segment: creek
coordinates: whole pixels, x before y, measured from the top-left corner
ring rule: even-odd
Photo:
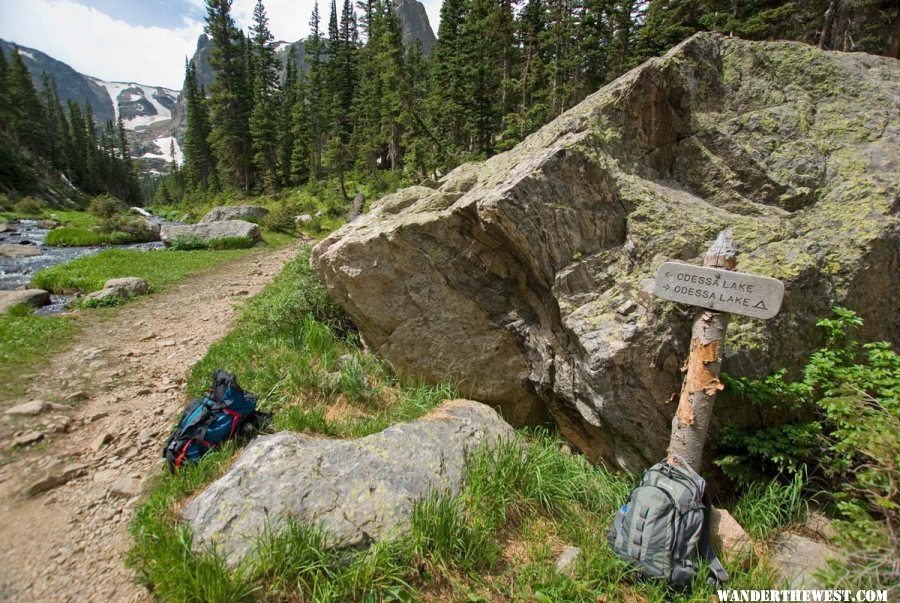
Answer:
[[[82,257],[92,255],[107,249],[119,249],[147,251],[163,248],[163,243],[158,241],[144,243],[79,247],[50,247],[43,244],[50,230],[42,220],[21,219],[8,223],[8,231],[0,232],[0,244],[31,246],[39,249],[40,253],[36,255],[23,257],[7,257],[0,255],[0,290],[13,290],[27,287],[33,277],[38,271]],[[53,294],[49,305],[36,309],[35,313],[40,315],[55,314],[64,311],[66,303],[75,296]],[[151,222],[161,225],[173,223],[154,216],[139,208],[133,208]]]

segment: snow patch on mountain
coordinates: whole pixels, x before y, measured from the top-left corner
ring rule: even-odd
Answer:
[[[165,136],[154,139],[154,144],[160,149],[160,154],[146,153],[139,158],[144,159],[161,159],[169,163],[173,162],[172,148],[174,145],[174,160],[180,166],[184,160],[183,152],[176,138],[172,136]]]
[[[169,97],[174,107],[180,91],[157,87],[143,85],[131,82],[109,82],[95,79],[94,81],[105,89],[111,100],[114,110],[115,119],[118,120],[122,112],[121,103],[138,103],[144,98],[156,113],[141,115],[137,115],[123,120],[123,124],[126,129],[133,130],[172,119],[172,110],[160,103],[157,97],[162,96]]]
[[[119,95],[125,90],[132,86],[129,84],[114,82],[107,82],[99,80],[94,80],[96,83],[105,88],[111,100],[114,110],[115,120],[118,121],[120,112],[119,107]]]
[[[172,116],[171,110],[163,105],[157,100],[156,95],[161,91],[174,99],[178,97],[178,93],[174,91],[134,84],[133,86],[140,89],[143,92],[144,96],[151,104],[156,111],[156,115],[138,116],[125,122],[125,127],[129,129],[136,129],[139,127],[148,126],[157,122],[170,120]]]

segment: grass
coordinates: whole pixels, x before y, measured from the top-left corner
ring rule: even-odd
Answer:
[[[187,193],[179,203],[171,205],[157,205],[150,208],[154,215],[173,220],[199,221],[212,207],[222,205],[247,204],[262,206],[270,210],[270,214],[258,222],[265,228],[285,232],[303,232],[315,238],[334,230],[343,224],[351,203],[341,196],[337,178],[330,178],[273,194],[243,198],[238,191],[227,191],[215,194],[196,192]],[[367,175],[348,175],[346,185],[348,194],[352,197],[358,193],[363,193],[368,204],[409,184],[401,174],[380,172],[374,177]],[[293,218],[303,214],[313,215],[313,221],[303,224],[295,224]]]
[[[143,278],[149,282],[153,291],[161,291],[191,274],[241,257],[252,251],[245,248],[240,249],[179,251],[175,250],[153,250],[145,251],[112,249],[81,258],[40,271],[33,277],[31,285],[54,293],[63,294],[78,292],[88,293],[101,289],[108,279],[132,276]],[[266,232],[264,238],[270,247],[280,247],[294,241],[292,237],[283,234]]]
[[[607,547],[605,535],[614,513],[633,486],[633,478],[590,465],[580,456],[562,453],[558,435],[535,430],[494,451],[481,451],[469,457],[467,483],[457,496],[433,496],[415,506],[409,535],[362,550],[341,551],[326,548],[324,534],[315,527],[291,522],[283,532],[262,534],[254,553],[233,569],[215,554],[193,554],[191,532],[175,519],[179,504],[225,471],[239,448],[234,442],[175,475],[160,473],[130,527],[135,541],[127,561],[154,594],[165,601],[497,601],[708,601],[715,591],[699,576],[687,591],[674,591],[661,581],[639,580]],[[275,412],[275,428],[342,437],[362,437],[400,421],[415,419],[455,394],[451,386],[430,387],[398,382],[382,362],[360,351],[352,327],[310,271],[307,252],[302,254],[246,306],[235,330],[210,348],[206,357],[192,369],[187,392],[194,396],[205,389],[212,370],[220,367],[235,373],[243,387],[260,395],[260,408]],[[731,588],[764,588],[774,583],[770,570],[763,563],[749,571],[730,564]],[[556,574],[554,562],[564,543],[582,548],[573,579]]]
[[[227,262],[247,254],[246,250],[224,251],[192,251],[188,252],[159,250],[144,251],[130,250],[106,250],[94,255],[84,257],[40,271],[33,277],[31,285],[55,293],[93,292],[101,289],[108,279],[132,276],[148,280],[153,291],[160,291],[181,280],[189,274]]]
[[[62,226],[83,229],[92,229],[100,224],[100,219],[84,211],[43,209],[40,213],[34,214],[27,214],[11,212],[0,212],[0,219],[10,221],[21,219],[34,220],[52,220],[60,223]]]
[[[290,522],[284,531],[260,535],[254,553],[233,569],[215,554],[193,554],[191,533],[175,521],[174,507],[225,470],[236,449],[233,444],[177,475],[159,477],[149,500],[141,507],[131,527],[136,542],[128,561],[162,601],[306,601],[329,602],[358,601],[594,601],[633,600],[661,602],[709,601],[715,590],[700,575],[687,590],[675,591],[659,580],[641,580],[606,547],[605,532],[611,517],[632,486],[630,478],[605,472],[577,457],[560,452],[558,438],[546,432],[530,432],[494,451],[481,450],[469,457],[467,482],[459,496],[433,496],[415,505],[409,535],[362,550],[341,551],[327,548],[325,534],[316,527]],[[774,585],[772,573],[764,563],[750,571],[726,563],[732,577],[728,588],[766,588]],[[555,558],[564,543],[582,548],[574,579],[559,575],[554,568]]]
[[[766,484],[757,482],[750,484],[733,509],[733,515],[736,521],[747,530],[750,535],[758,539],[768,539],[778,529],[787,525],[805,520],[808,513],[808,505],[802,494],[805,483],[805,474],[794,474],[793,480],[786,484],[776,479]]]
[[[25,311],[16,308],[12,312],[0,316],[0,394],[11,397],[24,393],[25,383],[21,376],[32,372],[33,368],[48,355],[65,346],[78,331],[78,323],[69,317],[34,316],[29,308]]]
[[[98,246],[106,244],[109,238],[107,234],[76,227],[65,226],[49,231],[43,243],[48,246],[65,247],[92,246]]]

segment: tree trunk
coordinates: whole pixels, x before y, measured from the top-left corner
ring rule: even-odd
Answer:
[[[818,49],[826,49],[827,40],[831,26],[835,6],[833,0],[829,4],[823,16],[823,25],[820,34],[818,45]]]
[[[723,345],[729,318],[729,314],[703,309],[696,312],[693,327],[689,356],[684,368],[686,372],[675,417],[673,421],[667,463],[674,465],[679,460],[698,471],[712,413],[716,393],[724,388],[719,379],[723,355]],[[704,255],[703,266],[707,267],[734,270],[736,265],[736,254],[729,230],[724,230]]]
[[[900,10],[895,18],[891,33],[890,33],[885,50],[885,55],[894,58],[900,58]]]
[[[365,199],[362,193],[358,193],[352,201],[351,208],[348,214],[348,221],[352,221],[360,215],[361,215],[365,203]]]

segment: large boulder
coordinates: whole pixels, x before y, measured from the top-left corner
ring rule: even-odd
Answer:
[[[29,305],[35,307],[41,307],[50,303],[51,297],[47,291],[39,289],[26,289],[24,290],[0,291],[0,315],[14,307],[20,305]]]
[[[838,303],[858,311],[867,324],[863,336],[900,341],[900,245],[895,214],[900,193],[900,62],[890,58],[822,51],[800,43],[763,43],[699,34],[614,81],[507,152],[481,163],[461,165],[434,188],[416,185],[383,198],[368,212],[316,245],[311,264],[359,328],[366,345],[390,361],[400,374],[429,381],[452,380],[466,396],[496,405],[514,423],[534,421],[546,410],[570,439],[591,457],[634,470],[664,456],[675,406],[667,402],[677,390],[690,336],[691,309],[653,297],[651,277],[665,260],[695,262],[722,229],[731,226],[740,255],[738,269],[781,279],[787,288],[781,313],[770,322],[735,317],[729,329],[725,366],[729,373],[759,376],[779,366],[796,367],[821,341],[814,324]],[[741,413],[720,403],[731,419]]]
[[[261,241],[261,235],[260,230],[257,224],[241,220],[225,220],[208,223],[201,223],[188,225],[172,224],[165,224],[161,230],[161,240],[168,245],[175,239],[179,237],[196,237],[206,242],[217,239],[230,238],[248,238],[254,241]]]
[[[386,538],[407,529],[414,503],[434,492],[458,493],[464,477],[466,455],[481,444],[492,445],[513,435],[512,428],[487,406],[466,400],[447,401],[429,415],[413,422],[395,425],[377,434],[356,440],[331,440],[287,432],[257,438],[223,476],[185,506],[180,516],[190,524],[198,548],[213,546],[234,564],[250,552],[255,540],[267,527],[276,531],[284,527],[288,518],[325,529],[330,546],[351,547]]]
[[[266,207],[247,205],[239,206],[217,206],[210,210],[200,221],[200,223],[207,223],[230,220],[258,220],[268,215],[269,211]]]

